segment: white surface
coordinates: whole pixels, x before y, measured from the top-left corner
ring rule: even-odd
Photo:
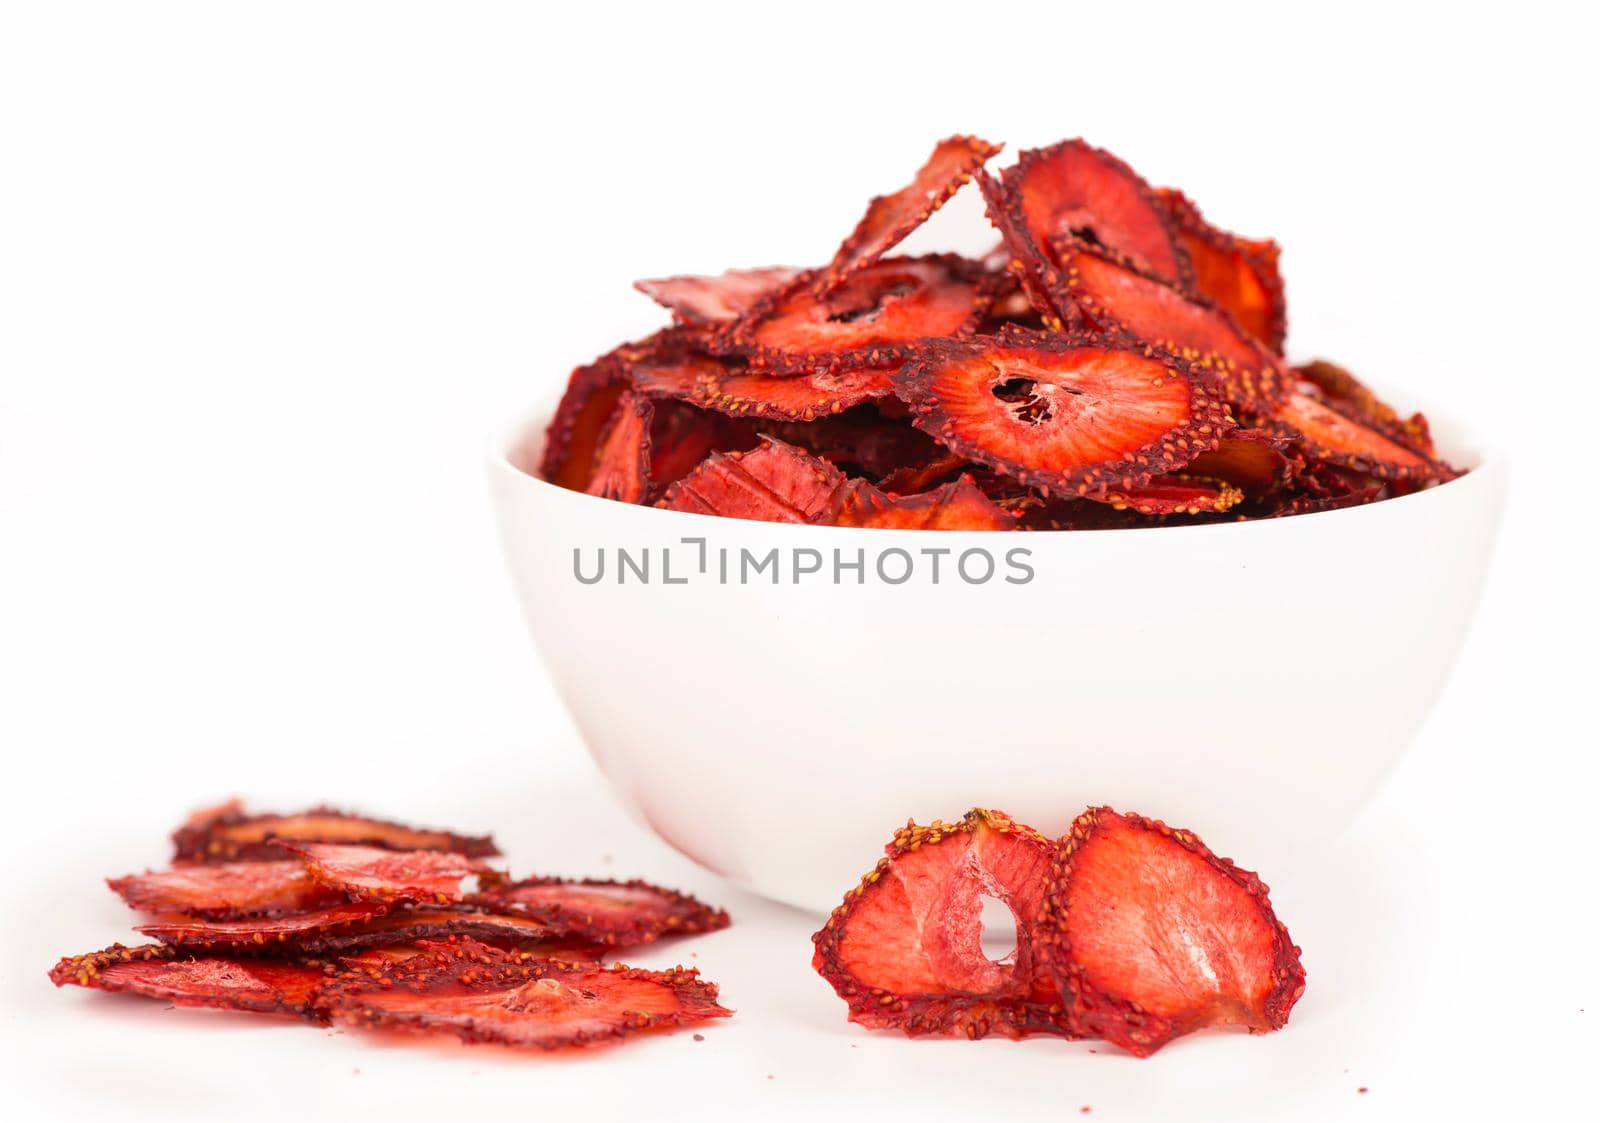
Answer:
[[[1578,111],[1596,99],[1583,35],[1537,4],[1485,17],[1346,5],[1324,15],[1270,6],[1232,20],[1211,6],[1121,17],[1051,5],[1003,30],[972,6],[873,15],[862,5],[715,18],[674,9],[579,15],[513,7],[122,5],[8,5],[0,37],[0,740],[7,762],[0,1060],[13,1113],[178,1119],[452,1118],[492,1112],[563,1118],[1063,1118],[1256,1118],[1581,1117],[1591,1111],[1596,1008],[1592,558],[1588,512],[1594,418],[1592,149]],[[1191,1039],[1144,1063],[1059,1042],[918,1043],[856,1031],[806,964],[813,921],[723,887],[632,827],[604,794],[531,652],[497,551],[480,463],[483,434],[559,370],[659,321],[632,277],[827,255],[870,194],[898,185],[935,138],[961,128],[1024,145],[1081,132],[1194,195],[1217,220],[1285,243],[1295,338],[1326,341],[1360,370],[1376,339],[1450,340],[1470,365],[1415,368],[1401,404],[1471,402],[1464,414],[1492,418],[1516,468],[1502,542],[1475,634],[1417,746],[1363,818],[1320,859],[1286,880],[1253,854],[1306,957],[1310,990],[1281,1035]],[[501,834],[518,869],[653,876],[721,900],[737,918],[730,931],[638,958],[701,964],[740,1013],[731,1023],[574,1060],[410,1048],[49,988],[42,973],[56,957],[127,936],[126,916],[97,878],[163,860],[163,835],[188,806],[231,791],[279,808],[319,797]]]
[[[1461,648],[1495,539],[1507,469],[1503,457],[1441,432],[1441,454],[1472,472],[1445,485],[1369,507],[1245,524],[1015,536],[789,526],[627,506],[574,493],[531,476],[549,409],[493,449],[491,492],[530,630],[583,739],[624,803],[676,849],[767,898],[820,912],[831,909],[884,839],[884,824],[958,818],[969,806],[994,806],[1054,837],[1087,805],[1139,808],[1200,833],[1221,854],[1269,854],[1281,876],[1349,826],[1417,732]],[[1249,694],[1248,718],[1226,700],[1231,690]],[[1285,653],[1316,652],[1316,670]],[[765,574],[744,560],[771,558]],[[858,565],[835,579],[835,561]]]

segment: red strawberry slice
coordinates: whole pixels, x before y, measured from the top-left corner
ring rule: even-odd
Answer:
[[[669,489],[657,505],[672,510],[778,522],[809,523],[832,507],[835,494],[846,478],[829,463],[775,439],[764,437],[762,445],[748,453],[717,453]]]
[[[968,342],[932,343],[895,375],[896,392],[915,409],[914,423],[956,453],[995,467],[1023,484],[1079,495],[1116,485],[1124,488],[1179,469],[1204,450],[1212,448],[1231,424],[1225,407],[1185,362],[1122,343],[1009,329],[998,335]]]
[[[1016,164],[1002,173],[1003,184],[1016,201],[1023,228],[1035,245],[1047,249],[1066,237],[1105,248],[1170,284],[1187,283],[1189,264],[1169,225],[1166,213],[1150,186],[1117,157],[1077,139],[1021,153]]]
[[[1381,432],[1416,452],[1429,457],[1436,455],[1427,419],[1419,412],[1404,418],[1348,370],[1326,360],[1315,360],[1292,370],[1296,377],[1315,386],[1322,400],[1363,425]]]
[[[619,398],[612,417],[596,451],[594,467],[585,490],[587,494],[628,503],[641,503],[649,490],[651,458],[650,441],[653,407],[648,398],[629,390]]]
[[[1189,295],[1124,263],[1077,243],[1063,243],[1057,246],[1063,292],[1091,325],[1103,331],[1120,332],[1188,360],[1213,374],[1226,400],[1235,407],[1265,409],[1282,397],[1286,379],[1274,356],[1239,328],[1227,314],[1201,298]]]
[[[457,852],[476,857],[498,856],[499,852],[490,836],[467,836],[444,830],[428,829],[349,813],[328,807],[318,807],[292,814],[250,813],[236,800],[196,812],[172,836],[175,849],[174,861],[283,860],[284,853],[272,840],[290,840],[355,844],[395,850],[436,850]]]
[[[492,881],[502,876],[482,861],[465,855],[435,851],[390,851],[372,847],[336,844],[279,842],[282,850],[301,856],[315,881],[344,893],[352,901],[391,903],[411,901],[437,904],[462,900],[462,881],[474,877]]]
[[[1305,974],[1286,928],[1275,918],[1261,879],[1212,854],[1194,835],[1151,820],[1101,807],[1083,813],[1059,844],[1042,930],[1050,946],[1049,961],[1063,992],[1071,997],[1073,1025],[1145,1057],[1173,1038],[1212,1025],[1241,1025],[1256,1033],[1281,1028],[1304,989]]]
[[[668,936],[698,934],[728,927],[728,912],[707,905],[693,897],[641,881],[577,880],[534,878],[497,887],[469,899],[477,908],[537,919],[565,935],[582,937],[592,943],[613,946],[636,946]]]
[[[303,862],[293,859],[181,865],[171,869],[107,880],[110,887],[133,909],[149,912],[175,912],[214,918],[277,914],[321,907],[343,901],[343,895],[315,882]]]
[[[687,968],[659,971],[541,958],[526,952],[505,951],[465,938],[453,942],[420,942],[418,954],[371,964],[367,970],[345,972],[325,984],[317,999],[334,1021],[363,1027],[396,1029],[414,1033],[451,1035],[469,1043],[489,1043],[547,1049],[602,1042],[653,1029],[661,1029],[729,1016],[731,1012],[717,1003],[717,988]]]
[[[1290,443],[1287,437],[1263,428],[1234,429],[1220,441],[1217,448],[1203,453],[1188,465],[1186,472],[1198,476],[1222,480],[1242,490],[1246,498],[1259,498],[1285,486],[1295,469],[1295,462],[1284,453]]]
[[[908,1035],[957,1034],[974,1038],[993,1032],[1015,1038],[1031,1032],[1067,1033],[1061,995],[1039,955],[1033,923],[1040,910],[1053,851],[1051,841],[995,811],[973,811],[956,824],[909,825],[897,833],[876,868],[867,874],[814,937],[814,967],[848,1004],[850,1020],[872,1028],[899,1028]],[[990,959],[983,945],[982,907],[985,896],[1001,901],[1012,913],[1016,930],[1016,948],[1000,960]]]
[[[1272,417],[1298,431],[1300,446],[1313,458],[1356,470],[1381,479],[1449,479],[1455,474],[1449,466],[1422,455],[1337,410],[1303,387],[1290,393],[1273,410]]]
[[[1228,312],[1244,330],[1276,354],[1282,354],[1287,327],[1287,308],[1283,282],[1278,265],[1280,250],[1275,241],[1242,239],[1207,223],[1194,203],[1180,191],[1166,188],[1157,191],[1172,226],[1192,265],[1194,290]]]
[[[181,957],[175,948],[151,946],[129,948],[117,943],[104,951],[62,959],[49,974],[56,986],[73,985],[144,996],[179,1006],[217,1008],[259,1013],[296,1015],[317,1020],[313,1000],[325,977],[320,968],[286,960],[235,960],[218,957]]]
[[[893,390],[889,370],[866,367],[840,371],[822,370],[791,377],[775,377],[766,371],[720,366],[707,372],[690,397],[698,405],[732,415],[808,422],[887,396]]]
[[[959,479],[930,491],[900,496],[888,494],[864,480],[852,480],[840,489],[834,510],[819,521],[835,526],[923,530],[1008,530],[1016,526],[1017,518],[994,502],[965,473]]]
[[[673,312],[676,319],[683,323],[701,326],[730,323],[743,315],[758,302],[790,283],[802,270],[780,266],[729,270],[716,276],[680,276],[635,281],[633,287]]]
[[[875,197],[854,231],[845,239],[831,262],[814,281],[814,291],[821,296],[833,290],[857,270],[878,260],[939,209],[987,160],[998,153],[1001,147],[976,137],[956,135],[939,142],[910,184],[891,194]]]
[[[751,363],[780,375],[896,364],[921,339],[971,334],[992,299],[992,282],[985,272],[968,260],[950,255],[915,258],[886,258],[857,271],[826,297],[817,297],[806,282],[797,281],[781,294],[757,305],[749,314],[713,339],[718,350],[747,357]]]
[[[1144,515],[1191,515],[1225,512],[1244,500],[1244,492],[1223,480],[1211,479],[1185,472],[1180,474],[1153,477],[1149,481],[1126,488],[1112,487],[1100,492],[1090,492],[1085,497],[1121,509],[1131,510]]]

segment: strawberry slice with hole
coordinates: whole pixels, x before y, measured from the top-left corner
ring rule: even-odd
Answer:
[[[1058,845],[1042,926],[1052,972],[1071,1001],[1072,1022],[1080,1031],[1104,1038],[1142,1057],[1150,1054],[1175,1037],[1210,1026],[1237,1025],[1258,1033],[1281,1028],[1304,990],[1305,976],[1296,947],[1270,907],[1266,887],[1256,875],[1216,856],[1190,832],[1170,828],[1157,821],[1100,807],[1081,814]]]
[[[1052,976],[1039,955],[1034,926],[1042,904],[1053,852],[1051,841],[998,812],[975,810],[958,823],[907,824],[886,847],[886,854],[815,935],[814,967],[848,1005],[850,1020],[870,1028],[898,1028],[910,1036],[948,1034],[977,1038],[992,1032],[1014,1038],[1035,1032],[1067,1033],[1066,1012]],[[986,934],[985,912],[1009,913],[1014,933]]]
[[[839,287],[852,273],[876,261],[924,222],[961,188],[984,163],[1000,151],[1000,146],[973,136],[956,135],[940,141],[909,184],[893,193],[872,198],[864,217],[841,245],[829,265],[823,269],[814,282],[813,291],[822,296]]]
[[[895,375],[896,392],[915,410],[914,423],[952,451],[995,468],[1023,484],[1079,496],[1111,486],[1127,487],[1180,469],[1202,451],[1213,448],[1232,420],[1205,380],[1181,360],[1121,342],[1008,329],[997,335],[967,342],[931,343]]]

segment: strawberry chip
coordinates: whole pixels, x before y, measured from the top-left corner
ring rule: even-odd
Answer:
[[[940,142],[909,185],[870,201],[865,217],[821,269],[773,268],[638,283],[673,312],[674,326],[578,369],[552,423],[542,477],[562,486],[636,503],[760,520],[826,522],[820,501],[797,506],[737,466],[763,436],[803,450],[853,479],[847,492],[829,483],[837,524],[901,529],[1066,530],[1126,529],[1307,514],[1387,499],[1447,482],[1460,473],[1440,459],[1423,416],[1402,417],[1346,370],[1321,360],[1293,368],[1283,354],[1288,312],[1276,241],[1238,236],[1211,224],[1177,188],[1154,189],[1122,160],[1077,138],[1022,152],[1013,166],[989,172],[997,146],[959,135]],[[975,180],[1001,243],[984,255],[884,256],[967,181]],[[617,408],[629,388],[652,403],[648,434]],[[1154,374],[1140,380],[1140,362],[1163,366],[1195,391],[1185,418],[1175,383]],[[1065,371],[1064,352],[1121,352],[1094,370]],[[954,484],[963,471],[1001,511],[1001,518]],[[1018,351],[1032,352],[1031,368],[996,381],[989,375],[1024,362]],[[924,432],[924,448],[906,440],[910,420]],[[649,472],[640,472],[640,436],[648,437]],[[782,475],[792,483],[806,473],[795,460]],[[771,457],[754,463],[769,472],[783,465]]]
[[[976,1039],[992,1032],[1015,1038],[1031,1032],[1069,1033],[1062,996],[1041,957],[1034,922],[1042,906],[1053,850],[1050,840],[996,812],[974,810],[958,823],[907,824],[886,847],[886,854],[814,935],[813,966],[848,1004],[850,1021],[872,1028],[897,1028],[909,1035],[954,1034]],[[996,899],[1011,912],[1015,927],[1015,948],[992,960],[983,946],[983,899]]]
[[[463,899],[462,881],[470,877],[493,881],[501,876],[479,859],[443,851],[390,851],[368,846],[279,842],[280,849],[300,856],[316,882],[341,892],[354,901],[389,903],[410,901],[436,903],[456,902]]]
[[[873,263],[931,216],[990,158],[1000,152],[1000,147],[976,137],[957,135],[940,141],[910,184],[891,194],[875,197],[855,230],[847,238],[814,283],[814,292],[821,297],[836,288],[855,271]]]
[[[1136,815],[1122,815],[1102,806],[1080,815],[1058,847],[1042,926],[1052,950],[1049,961],[1063,992],[1071,996],[1074,1025],[1145,1057],[1173,1038],[1207,1026],[1240,1025],[1256,1033],[1282,1028],[1305,986],[1298,949],[1272,911],[1261,879],[1212,854],[1194,835]]]
[[[327,983],[320,996],[333,1021],[362,1027],[454,1036],[468,1043],[488,1043],[549,1049],[598,1043],[645,1031],[680,1026],[728,1016],[731,1012],[717,1002],[717,987],[701,981],[694,970],[652,971],[555,960],[502,950],[466,938],[445,943],[422,942],[418,954],[385,963],[367,972],[348,972]]]
[[[916,424],[954,452],[993,467],[1022,484],[1080,496],[1116,483],[1125,488],[1180,468],[1205,449],[1212,448],[1231,424],[1226,410],[1203,379],[1179,359],[1151,355],[1135,347],[1104,339],[1060,336],[1011,329],[994,338],[961,343],[930,344],[895,376],[897,392],[913,405]]]
[[[112,992],[130,993],[185,1007],[206,1007],[267,1014],[286,1014],[318,1020],[313,1000],[325,977],[318,966],[291,961],[263,960],[242,961],[213,957],[191,957],[165,946],[130,947],[115,944],[101,952],[65,958],[49,973],[56,986],[74,985]]]
[[[320,807],[294,814],[250,814],[237,800],[196,812],[172,835],[175,861],[222,861],[284,858],[282,850],[273,845],[273,840],[344,843],[398,850],[437,850],[458,852],[475,857],[492,857],[499,853],[490,837],[458,834],[450,831],[424,829]]]
[[[147,912],[179,912],[195,916],[219,918],[277,914],[309,910],[343,901],[343,895],[314,881],[304,863],[294,859],[180,865],[169,869],[107,880],[108,885],[132,908]]]
[[[728,927],[728,913],[708,906],[692,897],[639,880],[624,881],[535,878],[501,885],[470,899],[480,909],[532,918],[567,937],[607,946],[637,946],[668,936],[698,934]]]

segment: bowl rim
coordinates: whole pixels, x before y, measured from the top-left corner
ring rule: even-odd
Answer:
[[[1393,504],[1425,502],[1448,489],[1474,486],[1505,474],[1508,460],[1500,446],[1482,439],[1476,427],[1464,425],[1449,411],[1425,411],[1437,441],[1454,463],[1470,465],[1458,477],[1409,494],[1362,505],[1300,514],[1284,518],[1263,518],[1232,521],[1083,530],[1043,529],[1028,531],[1027,536],[1073,537],[1162,533],[1191,535],[1215,533],[1224,528],[1233,528],[1235,534],[1248,533],[1241,528],[1306,524],[1304,520],[1370,516],[1375,509],[1390,509]],[[539,489],[547,489],[573,499],[649,513],[646,517],[673,517],[776,528],[784,524],[627,504],[562,488],[518,466],[512,456],[542,453],[546,433],[565,386],[564,381],[558,391],[541,395],[534,406],[526,405],[512,414],[516,420],[496,426],[489,436],[486,449],[490,470]],[[863,533],[896,537],[1013,534],[1017,531],[966,531],[836,527],[808,524],[791,527],[800,531],[821,530],[838,534]]]

